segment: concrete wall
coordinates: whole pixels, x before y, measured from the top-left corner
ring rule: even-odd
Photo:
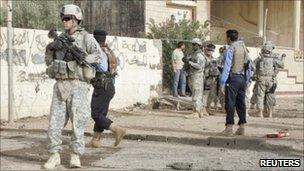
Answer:
[[[110,105],[110,108],[122,108],[133,104],[137,102],[146,103],[153,97],[158,96],[162,91],[162,64],[161,60],[162,54],[162,46],[160,40],[154,40],[120,37],[115,37],[109,36],[107,41],[110,47],[113,49],[119,60],[118,72],[119,76],[116,80],[116,93]],[[50,40],[47,36],[48,31],[41,30],[23,29],[14,28],[14,72],[14,102],[16,107],[15,111],[16,115],[15,118],[21,118],[31,116],[37,116],[48,115],[52,97],[52,91],[54,80],[48,78],[45,72],[46,67],[44,63],[44,53],[46,45]],[[8,67],[6,51],[7,45],[6,46],[7,32],[5,27],[1,27],[1,33],[0,41],[1,49],[0,67],[1,83],[1,92],[0,96],[1,106],[1,120],[7,120],[8,110]]]

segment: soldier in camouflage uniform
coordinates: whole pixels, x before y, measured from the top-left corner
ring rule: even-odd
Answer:
[[[248,66],[251,71],[252,72],[246,74],[250,74],[252,75],[248,75],[246,76],[250,78],[249,79],[248,83],[246,87],[245,97],[246,107],[246,116],[247,118],[251,117],[249,116],[250,100],[250,88],[252,81],[253,74],[254,70],[253,64],[251,59],[248,55],[248,60],[250,60],[249,65],[250,66]],[[248,48],[247,50],[248,54],[249,54]]]
[[[219,51],[220,56],[219,56],[217,60],[218,66],[218,68],[221,75],[224,65],[224,61],[223,54],[226,49],[227,49],[226,46],[224,46],[220,48]],[[219,102],[221,106],[220,110],[223,111],[224,111],[225,103],[225,96],[220,93],[218,93],[218,102]],[[218,78],[219,80],[219,75]],[[218,80],[217,83],[218,85]]]
[[[275,84],[277,84],[277,80],[276,78],[278,74],[280,68],[283,68],[284,65],[283,58],[287,55],[283,54],[282,54],[281,58],[279,58],[279,54],[275,53],[275,57],[274,59],[276,62],[274,66],[274,72],[273,79]],[[255,83],[253,90],[253,94],[250,101],[251,105],[250,104],[250,109],[256,109],[257,99],[257,84]],[[260,55],[254,62],[254,65],[256,65],[257,61],[261,59]],[[257,77],[256,74],[254,74],[253,81],[254,81],[258,80],[255,78]],[[276,97],[274,93],[270,93],[272,94],[268,96]],[[273,104],[275,107],[275,98],[271,98],[273,99]]]
[[[205,49],[204,53],[204,57],[206,58],[207,63],[205,67],[205,82],[209,83],[208,88],[209,86],[209,90],[207,98],[207,109],[210,109],[211,105],[211,103],[214,103],[214,107],[217,108],[218,94],[218,78],[220,74],[219,67],[218,69],[219,62],[220,61],[214,58],[213,58],[212,54],[214,51],[215,47],[213,44],[209,44]]]
[[[250,100],[250,109],[256,109],[257,99],[257,83],[255,82],[253,89],[253,93]],[[257,63],[257,61],[261,60],[261,54],[253,61],[253,65],[254,73],[252,79],[252,81],[256,81],[257,79],[257,75],[255,71],[256,69],[255,67]]]
[[[72,44],[83,51],[86,65],[82,64],[73,57],[74,54],[63,53],[61,52],[67,51],[64,43],[57,40],[56,39],[47,46],[45,59],[47,67],[47,73],[49,77],[55,79],[56,83],[54,84],[53,95],[49,119],[49,127],[47,132],[48,144],[47,148],[51,155],[47,162],[44,164],[44,168],[49,169],[53,169],[58,165],[60,165],[61,161],[59,152],[63,151],[61,144],[62,144],[61,135],[62,130],[71,118],[72,130],[73,131],[70,145],[71,149],[70,167],[75,168],[81,167],[80,159],[79,158],[84,152],[84,131],[86,123],[89,118],[90,111],[89,96],[89,86],[88,82],[95,76],[95,69],[88,64],[99,63],[101,54],[103,53],[93,36],[83,29],[78,26],[83,19],[81,10],[78,6],[71,4],[64,6],[60,14],[64,31],[61,35],[67,34],[76,40]],[[72,60],[66,60],[67,54]]]
[[[267,99],[264,100],[264,106],[269,104],[269,105],[273,107],[271,107],[269,112],[264,110],[267,113],[268,117],[272,117],[273,112],[274,110],[274,106],[276,106],[276,104],[275,91],[278,83],[277,80],[277,76],[280,68],[281,70],[284,66],[284,59],[286,56],[286,54],[282,54],[280,58],[280,55],[276,53],[275,52],[274,65],[274,73],[273,77],[274,85],[273,90],[269,92],[269,96],[268,94]]]
[[[257,85],[255,82],[253,89],[253,93],[250,100],[250,109],[256,109],[257,97]],[[254,78],[253,81],[255,81]]]
[[[263,117],[263,113],[265,110],[265,113],[264,113],[266,117],[272,117],[273,109],[275,102],[274,92],[277,84],[276,77],[276,76],[278,72],[278,68],[283,68],[284,66],[282,59],[279,59],[277,54],[273,53],[274,45],[271,41],[268,41],[263,45],[262,50],[261,56],[256,62],[256,81],[257,101],[258,116]]]
[[[189,68],[187,71],[189,79],[189,86],[191,90],[192,94],[192,100],[194,104],[194,110],[192,115],[185,117],[188,118],[193,118],[202,117],[204,114],[207,115],[207,113],[203,112],[204,105],[203,104],[203,95],[204,75],[204,70],[205,64],[206,62],[201,49],[200,48],[202,45],[201,39],[195,38],[192,40],[192,44],[194,52],[189,56],[187,57],[189,66]]]

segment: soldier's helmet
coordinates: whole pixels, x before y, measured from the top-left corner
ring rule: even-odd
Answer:
[[[199,38],[196,38],[192,39],[191,43],[200,45],[201,46],[202,46],[202,42]]]
[[[275,48],[275,47],[272,41],[267,41],[262,47],[262,52],[265,53],[271,53]]]
[[[206,46],[206,50],[211,51],[213,51],[214,53],[215,48],[216,48],[214,44],[210,43]]]
[[[63,6],[61,11],[60,14],[61,18],[64,15],[71,15],[75,16],[76,19],[80,21],[83,20],[83,15],[81,10],[80,7],[76,6],[78,5],[71,4],[67,4],[69,5],[65,5]]]

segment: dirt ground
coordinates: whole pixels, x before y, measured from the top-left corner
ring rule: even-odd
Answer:
[[[278,99],[278,105],[276,108],[276,114],[274,118],[262,118],[252,117],[248,118],[246,128],[246,137],[251,138],[258,138],[264,140],[267,144],[288,146],[290,151],[297,151],[299,155],[294,155],[293,153],[276,151],[255,150],[240,148],[210,147],[203,145],[193,145],[177,143],[170,143],[163,141],[162,137],[177,138],[188,138],[190,142],[199,139],[206,139],[210,137],[215,137],[218,133],[224,129],[225,118],[223,113],[216,113],[216,115],[197,119],[185,119],[184,116],[191,113],[191,111],[178,111],[170,109],[156,110],[134,108],[131,110],[123,110],[111,111],[109,114],[111,119],[116,123],[127,128],[127,137],[132,137],[132,135],[147,135],[157,137],[152,141],[145,141],[140,139],[128,138],[117,148],[112,147],[113,139],[106,136],[102,139],[103,147],[97,150],[87,148],[85,154],[82,158],[83,169],[92,170],[170,170],[166,165],[176,162],[184,162],[193,163],[193,170],[260,170],[267,169],[280,170],[285,168],[259,168],[259,159],[264,158],[272,159],[291,158],[299,158],[303,167],[303,158],[304,140],[303,97],[283,97]],[[46,149],[46,131],[48,127],[48,117],[43,117],[22,119],[12,124],[1,122],[1,158],[1,170],[9,170],[13,169],[24,170],[33,170],[41,169],[41,165],[47,160],[48,156]],[[264,137],[266,134],[275,132],[286,128],[290,134],[289,137],[269,139]],[[68,169],[69,151],[67,150],[62,153],[63,164],[57,169]],[[86,132],[92,134],[93,121],[90,119],[87,125]],[[64,147],[68,150],[69,136],[64,135]],[[69,122],[64,130],[71,130],[71,126]],[[86,136],[86,142],[90,141],[90,136]],[[301,170],[298,168],[292,168],[290,169]],[[109,133],[109,131],[105,131],[105,135]],[[235,119],[237,123],[237,117]]]

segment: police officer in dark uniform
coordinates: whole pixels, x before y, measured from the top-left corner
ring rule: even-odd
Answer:
[[[229,49],[225,50],[223,55],[224,57],[224,65],[222,73],[221,73],[219,82],[220,88],[220,92],[225,95],[225,109],[227,114],[226,117],[226,129],[222,133],[222,134],[231,136],[234,122],[234,114],[236,110],[239,117],[239,121],[238,123],[239,127],[235,133],[235,134],[240,135],[244,135],[245,131],[246,117],[246,111],[245,96],[246,88],[249,83],[250,79],[252,75],[252,71],[250,67],[250,59],[244,43],[243,41],[238,41],[238,30],[227,30],[226,34],[227,38],[227,42],[229,45]]]
[[[97,148],[101,147],[100,141],[101,137],[101,133],[106,129],[108,129],[112,131],[115,137],[115,147],[119,144],[126,132],[126,130],[115,124],[107,117],[110,102],[113,97],[115,93],[114,79],[117,74],[116,67],[117,69],[117,61],[115,56],[112,50],[107,46],[106,41],[107,32],[100,30],[94,30],[94,38],[95,38],[106,55],[101,56],[101,63],[96,66],[96,76],[91,82],[94,88],[92,96],[91,105],[91,112],[92,117],[95,122],[94,127],[94,133],[91,141],[88,146],[91,147]]]

